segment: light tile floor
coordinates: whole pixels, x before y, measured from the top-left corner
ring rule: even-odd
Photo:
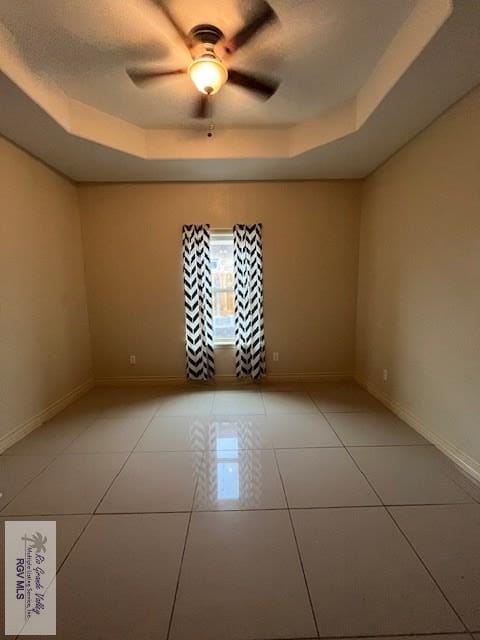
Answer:
[[[214,389],[197,385],[183,389],[96,389],[0,456],[0,519],[56,519],[58,534],[58,639],[63,640],[242,640],[416,636],[433,640],[480,640],[480,490],[440,453],[357,385],[344,382]]]

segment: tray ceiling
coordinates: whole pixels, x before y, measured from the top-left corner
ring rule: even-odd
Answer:
[[[174,180],[357,177],[365,175],[480,81],[480,4],[436,0],[270,0],[280,19],[279,26],[265,28],[235,59],[235,67],[278,76],[283,82],[275,97],[264,103],[227,84],[215,98],[214,139],[206,139],[206,123],[199,124],[188,116],[197,93],[187,76],[168,78],[149,90],[136,89],[124,72],[127,65],[168,68],[187,65],[188,55],[168,22],[150,0],[41,0],[4,0],[0,5],[0,76],[0,132],[76,180]],[[186,30],[200,22],[216,23],[226,34],[233,33],[247,18],[253,4],[231,0],[171,0],[169,6]]]
[[[141,90],[134,86],[125,73],[127,66],[167,69],[188,66],[190,55],[163,15],[150,1],[141,0],[71,0],[67,3],[56,0],[16,0],[0,4],[0,20],[16,41],[25,64],[40,78],[55,85],[72,98],[141,127],[151,128],[196,126],[189,116],[197,93],[187,75],[164,78],[153,87]],[[383,53],[415,5],[415,0],[295,0],[278,0],[274,5],[280,20],[280,26],[267,27],[234,57],[234,64],[239,68],[277,76],[282,79],[281,88],[275,98],[263,103],[241,89],[227,85],[215,99],[215,123],[219,126],[247,127],[293,124],[312,118],[354,97],[368,78]],[[199,23],[211,23],[220,27],[225,34],[233,34],[248,18],[250,3],[233,0],[172,0],[168,5],[186,32]]]

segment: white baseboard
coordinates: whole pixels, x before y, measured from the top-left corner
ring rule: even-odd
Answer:
[[[107,376],[95,378],[95,386],[100,387],[112,387],[163,386],[178,386],[183,385],[187,382],[185,378],[169,376]]]
[[[136,386],[180,386],[191,385],[192,381],[188,381],[185,377],[151,376],[116,376],[114,377],[100,377],[95,379],[95,386],[102,386],[125,387]],[[261,384],[290,383],[297,382],[302,383],[322,381],[336,381],[349,380],[353,379],[353,372],[320,372],[318,373],[270,374],[261,380]],[[223,374],[225,375],[217,375],[209,381],[194,381],[193,384],[207,384],[212,386],[228,384],[236,385],[249,384],[253,381],[248,378],[237,379],[235,375]]]
[[[43,410],[2,436],[0,436],[0,453],[6,450],[45,422],[50,419],[78,399],[89,391],[94,385],[94,380],[90,378],[57,400],[52,403]]]
[[[383,404],[404,421],[440,450],[477,482],[480,482],[480,462],[476,460],[450,442],[439,435],[421,421],[413,412],[403,407],[396,401],[391,398],[370,381],[357,374],[355,377],[356,381]]]
[[[268,374],[264,379],[265,384],[273,383],[282,383],[295,382],[304,383],[336,381],[353,380],[353,373],[344,371],[342,372],[327,372],[305,373],[279,374]]]

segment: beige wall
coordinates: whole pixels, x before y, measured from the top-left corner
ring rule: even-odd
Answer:
[[[111,380],[133,377],[182,377],[184,373],[184,325],[181,256],[181,225],[208,222],[214,227],[231,227],[234,222],[264,222],[265,316],[269,374],[350,373],[354,368],[356,314],[356,370],[359,377],[442,443],[480,471],[480,129],[480,91],[476,89],[362,183],[355,181],[266,183],[73,185],[4,140],[0,140],[0,438],[90,377],[91,367],[78,204],[80,208],[96,377]],[[233,352],[218,352],[218,373],[233,373]],[[129,354],[137,355],[137,366],[129,366]],[[280,362],[272,362],[272,351],[280,352]],[[361,214],[359,270],[357,252]],[[388,380],[383,382],[383,369],[390,371]]]
[[[80,196],[91,328],[96,376],[114,378],[134,376],[184,376],[184,318],[181,249],[181,226],[186,223],[210,223],[213,228],[227,228],[238,222],[262,222],[264,226],[265,321],[268,356],[268,370],[271,374],[294,373],[353,372],[359,212],[359,183],[354,181],[328,182],[99,185],[80,186]],[[218,373],[233,373],[233,352],[223,351],[218,354]],[[129,366],[129,354],[136,354],[137,366]],[[280,362],[272,362],[272,351],[279,351]]]
[[[91,361],[78,204],[75,186],[0,137],[0,446],[8,434],[86,381],[91,374]]]
[[[433,432],[439,443],[443,441],[474,458],[480,473],[480,88],[465,98],[373,174],[364,184],[362,203],[357,338],[357,372],[389,398],[409,412],[426,428]],[[389,380],[383,383],[382,374],[384,367],[389,369]]]

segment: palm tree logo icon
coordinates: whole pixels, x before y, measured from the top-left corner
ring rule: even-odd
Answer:
[[[30,537],[26,535],[21,538],[22,540],[30,542],[32,547],[34,548],[37,553],[46,552],[46,547],[47,537],[43,535],[38,531]]]

